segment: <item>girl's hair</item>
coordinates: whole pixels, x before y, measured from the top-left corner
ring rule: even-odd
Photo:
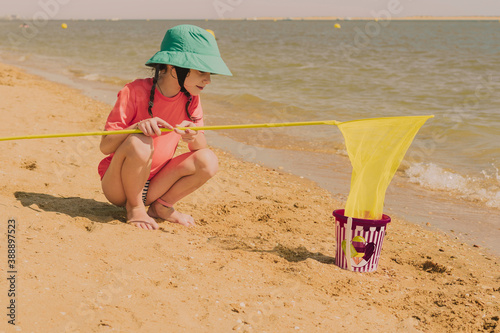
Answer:
[[[186,78],[190,71],[190,69],[174,66],[177,74],[177,79],[179,84],[181,88],[181,92],[183,92],[188,99],[185,106],[185,111],[188,117],[191,121],[195,121],[194,120],[189,111],[189,107],[192,101],[192,97],[189,92],[185,89],[184,84]],[[152,109],[154,104],[154,99],[156,87],[159,77],[159,73],[167,68],[167,65],[163,64],[155,64],[153,68],[155,72],[154,71],[153,84],[150,93],[150,99],[148,108],[148,112],[151,117],[153,117]]]

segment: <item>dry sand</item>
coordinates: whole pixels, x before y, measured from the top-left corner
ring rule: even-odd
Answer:
[[[334,264],[335,234],[331,211],[345,205],[315,184],[295,176],[238,160],[223,151],[217,150],[221,171],[200,190],[176,205],[178,209],[193,214],[198,226],[190,229],[163,222],[159,231],[145,231],[126,224],[124,210],[107,203],[101,191],[96,168],[101,157],[96,137],[1,142],[0,197],[2,238],[0,242],[1,266],[0,302],[2,309],[0,332],[342,332],[500,332],[500,284],[499,259],[444,235],[428,231],[396,218],[389,225],[378,270],[373,273],[355,273],[340,269]],[[13,67],[0,64],[0,132],[4,135],[90,131],[102,128],[110,106],[89,99],[76,90],[29,75]],[[10,217],[16,220],[16,328],[8,324],[7,243],[7,222]]]

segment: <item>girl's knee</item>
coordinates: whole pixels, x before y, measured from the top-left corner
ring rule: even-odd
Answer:
[[[141,134],[137,135],[131,135],[126,139],[124,143],[123,143],[126,155],[129,158],[137,158],[146,161],[151,159],[153,155],[154,147],[152,138]]]
[[[200,172],[204,174],[209,178],[213,177],[217,173],[218,169],[218,158],[212,150],[207,148],[196,151],[195,156],[195,163],[198,167]]]

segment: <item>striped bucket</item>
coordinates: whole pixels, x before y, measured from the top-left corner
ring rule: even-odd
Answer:
[[[357,272],[372,272],[377,269],[381,251],[387,223],[391,221],[389,216],[383,215],[381,220],[373,220],[352,218],[344,216],[344,210],[336,210],[332,213],[335,218],[336,236],[336,265],[344,269]]]

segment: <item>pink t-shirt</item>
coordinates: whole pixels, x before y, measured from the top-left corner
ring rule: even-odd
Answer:
[[[148,79],[138,79],[128,84],[118,93],[118,97],[115,105],[108,117],[105,127],[106,131],[120,130],[124,129],[142,120],[151,118],[148,112],[148,106],[153,79]],[[185,120],[190,120],[185,111],[185,106],[188,99],[182,92],[171,98],[163,96],[157,88],[155,92],[154,105],[152,111],[154,117],[160,117],[174,127]],[[154,150],[150,175],[148,179],[152,178],[172,159],[181,136],[173,132],[165,132],[160,136],[153,136]],[[203,113],[200,101],[199,96],[193,96],[189,109],[191,115],[194,120],[193,122],[198,126],[203,126]],[[114,154],[110,154],[99,163],[98,172],[102,179],[111,162],[112,158]]]

